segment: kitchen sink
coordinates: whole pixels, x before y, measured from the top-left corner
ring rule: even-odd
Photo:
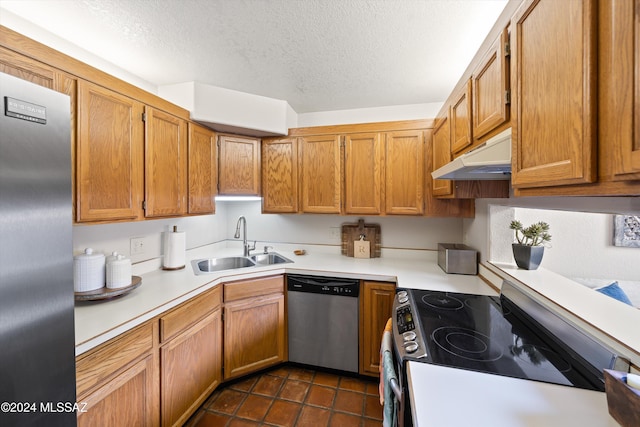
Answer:
[[[222,258],[213,258],[197,260],[192,261],[195,274],[201,274],[212,273],[218,271],[242,268],[255,266],[257,264],[248,257],[226,257]]]
[[[275,264],[290,263],[294,262],[277,253],[267,253],[265,254],[258,254],[247,257],[241,256],[235,257],[210,258],[193,260],[191,261],[195,275],[199,275],[208,274],[220,271],[251,267],[255,267]]]
[[[250,259],[254,261],[257,265],[266,265],[286,263],[292,263],[293,261],[277,253],[264,253],[262,254],[258,254],[250,256]]]

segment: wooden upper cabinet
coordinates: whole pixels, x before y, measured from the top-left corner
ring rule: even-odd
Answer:
[[[262,212],[267,213],[293,213],[298,212],[298,143],[298,138],[285,138],[263,139],[262,144]]]
[[[46,65],[2,47],[0,47],[0,72],[5,73],[50,89],[55,89],[55,73],[54,69]]]
[[[146,205],[145,216],[150,217],[175,216],[187,214],[187,121],[147,106],[145,110],[146,117],[145,122],[145,197]]]
[[[345,202],[344,213],[349,214],[375,215],[382,213],[382,141],[379,133],[364,133],[360,134],[345,135]]]
[[[437,120],[435,127],[433,131],[432,148],[433,154],[432,158],[433,170],[436,170],[451,161],[451,134],[449,121],[448,117],[443,117]],[[433,182],[432,192],[434,196],[449,196],[453,195],[453,184],[451,180],[434,179]]]
[[[424,211],[424,175],[425,171],[424,140],[424,131],[420,130],[389,132],[385,134],[385,213],[390,214],[421,215]]]
[[[599,19],[600,34],[599,39],[600,52],[599,65],[599,90],[600,94],[599,113],[600,120],[599,135],[599,153],[601,172],[615,180],[640,180],[640,85],[638,81],[640,74],[640,1],[600,2]]]
[[[451,153],[459,153],[472,144],[472,121],[471,117],[472,113],[472,85],[470,79],[463,87],[458,95],[454,97],[454,100],[451,106]]]
[[[227,135],[221,135],[219,138],[219,175],[218,180],[219,190],[219,194],[232,195],[260,195],[260,139]]]
[[[493,44],[472,75],[473,111],[472,117],[473,127],[472,131],[474,140],[479,140],[495,129],[509,121],[510,85],[509,63],[508,59],[510,50],[508,46],[509,36],[508,30],[505,29]]]
[[[342,178],[341,173],[340,137],[336,135],[323,135],[321,136],[310,136],[301,138],[300,152],[301,158],[302,187],[301,191],[302,201],[302,211],[306,213],[340,213],[341,191]]]
[[[596,178],[596,105],[596,20],[595,0],[576,1],[528,0],[521,5],[512,20],[512,60],[515,73],[515,86],[513,94],[515,123],[513,127],[512,153],[512,185],[516,188],[545,186],[593,182]]]
[[[142,203],[144,188],[144,164],[143,153],[144,147],[143,104],[96,85],[78,80],[78,139],[76,149],[76,185],[77,189],[76,210],[76,220],[80,222],[126,220],[134,220],[143,218]]]
[[[189,134],[188,143],[188,213],[193,214],[200,214],[215,213],[215,207],[214,200],[217,189],[217,157],[216,134],[211,130],[193,123],[188,123]]]

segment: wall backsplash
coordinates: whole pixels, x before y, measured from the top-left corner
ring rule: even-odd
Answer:
[[[513,240],[513,231],[509,229],[509,222],[514,218],[526,225],[540,221],[549,222],[552,239],[549,246],[545,251],[541,266],[567,277],[596,278],[618,280],[640,280],[640,249],[614,246],[614,214],[538,209],[502,205],[502,201],[481,200],[476,202],[476,218],[472,220],[465,220],[464,231],[465,243],[476,247],[483,253],[482,260],[487,261],[514,263],[510,246]]]
[[[130,239],[140,237],[144,239],[144,254],[131,256],[132,263],[162,257],[162,233],[177,225],[180,231],[186,231],[187,249],[232,239],[239,215],[247,218],[247,234],[250,241],[271,242],[277,251],[277,243],[290,243],[313,244],[339,246],[341,242],[340,230],[343,223],[356,223],[360,217],[368,223],[380,224],[382,233],[381,243],[384,248],[393,248],[427,250],[436,250],[439,242],[462,243],[462,220],[457,218],[429,218],[402,216],[370,217],[329,215],[261,214],[261,201],[246,201],[242,202],[217,202],[215,215],[210,215],[102,225],[74,226],[74,254],[81,253],[87,246],[107,254],[115,251],[130,256]]]
[[[73,246],[74,254],[80,253],[87,247],[91,247],[96,251],[103,252],[109,254],[114,251],[131,257],[133,263],[161,257],[162,251],[163,232],[172,230],[174,224],[181,231],[186,231],[186,247],[189,249],[221,241],[228,237],[226,210],[218,207],[216,215],[211,215],[122,223],[99,225],[82,225],[74,226],[73,233]],[[130,256],[130,238],[143,238],[144,248],[144,254]]]

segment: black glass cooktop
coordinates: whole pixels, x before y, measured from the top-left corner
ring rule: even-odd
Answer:
[[[498,297],[431,291],[411,290],[412,297],[421,327],[427,355],[419,361],[502,375],[603,391],[603,386],[599,380],[590,377],[571,356],[553,342],[543,331],[538,329],[517,313],[517,306],[510,307],[508,301],[501,301]]]

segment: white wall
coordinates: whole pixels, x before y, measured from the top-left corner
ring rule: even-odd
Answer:
[[[74,254],[80,253],[87,247],[108,254],[114,251],[130,256],[130,239],[134,237],[144,237],[145,251],[144,255],[132,257],[133,263],[161,257],[163,253],[162,242],[163,232],[170,230],[176,224],[180,231],[186,231],[188,249],[222,241],[233,238],[238,217],[242,215],[247,218],[247,234],[250,241],[256,240],[269,243],[277,249],[278,243],[314,244],[340,246],[340,228],[343,223],[355,223],[361,217],[332,215],[262,214],[260,201],[251,202],[217,202],[216,215],[209,215],[171,219],[101,225],[74,226]],[[390,217],[363,217],[367,223],[380,224],[382,233],[381,243],[384,248],[397,248],[429,250],[436,250],[438,242],[447,242],[458,243],[462,241],[462,220],[453,218]]]
[[[463,234],[465,243],[481,251],[481,261],[488,261],[514,263],[510,246],[513,241],[513,231],[508,228],[511,220],[518,219],[526,226],[534,222],[543,221],[549,223],[552,237],[549,247],[545,251],[542,266],[566,277],[577,277],[619,280],[640,280],[640,249],[636,248],[617,247],[613,245],[613,214],[541,209],[516,206],[517,201],[510,201],[514,205],[505,204],[504,200],[486,200],[476,200],[476,218],[463,220]]]
[[[107,254],[116,251],[127,256],[130,256],[130,239],[134,237],[144,238],[144,254],[130,257],[133,263],[161,257],[163,251],[162,244],[163,232],[172,230],[174,225],[178,226],[178,231],[186,231],[186,245],[189,249],[225,240],[228,234],[226,209],[222,206],[217,206],[216,215],[208,215],[168,219],[149,220],[137,222],[122,223],[99,225],[77,225],[73,227],[73,246],[74,254],[81,253],[85,248],[90,247],[97,251]]]
[[[297,127],[307,127],[343,124],[365,123],[408,120],[416,120],[430,118],[435,118],[443,103],[438,101],[438,103],[416,104],[345,110],[305,113],[298,114],[297,121]]]
[[[437,250],[437,242],[462,242],[462,220],[454,218],[431,218],[396,216],[377,217],[310,214],[297,215],[293,214],[261,214],[260,202],[226,202],[227,206],[229,237],[233,234],[237,218],[242,215],[247,218],[249,239],[279,243],[300,243],[334,245],[340,245],[340,228],[343,223],[356,223],[360,217],[367,223],[372,223],[381,225],[381,245],[386,248],[400,248]]]

